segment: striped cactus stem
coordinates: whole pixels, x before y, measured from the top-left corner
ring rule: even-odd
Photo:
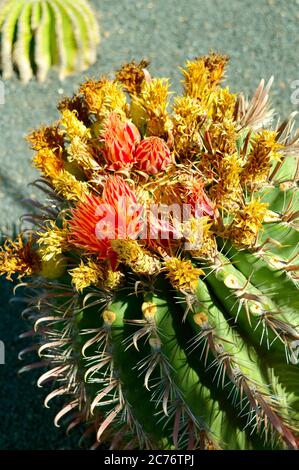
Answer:
[[[222,85],[227,57],[214,53],[188,62],[183,70],[183,92],[169,103],[170,88],[168,79],[150,77],[146,61],[124,64],[110,81],[107,77],[83,83],[77,95],[63,100],[58,107],[61,114],[59,122],[32,132],[28,139],[34,151],[33,162],[42,175],[34,184],[46,193],[46,202],[32,201],[35,211],[24,218],[24,230],[13,240],[6,240],[0,254],[0,274],[12,280],[21,279],[25,309],[23,315],[33,326],[34,344],[21,353],[21,357],[35,348],[40,359],[20,370],[43,368],[37,385],[52,384],[45,401],[45,407],[57,396],[65,402],[55,418],[55,425],[66,422],[69,431],[77,425],[85,428],[84,436],[94,436],[92,449],[107,441],[112,449],[297,449],[299,445],[299,333],[298,324],[299,246],[298,133],[293,133],[294,115],[276,126],[268,103],[271,82],[261,81],[251,101]]]
[[[96,61],[97,47],[99,40],[99,30],[95,14],[86,0],[78,0],[74,2],[70,0],[1,0],[0,5],[1,68],[3,79],[10,79],[15,69],[19,75],[21,80],[26,83],[35,75],[41,83],[45,80],[51,67],[57,67],[61,79],[72,73],[85,70]]]

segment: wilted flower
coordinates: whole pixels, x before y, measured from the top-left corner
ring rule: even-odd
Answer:
[[[200,180],[191,180],[189,190],[187,196],[187,203],[190,204],[193,210],[196,217],[209,216],[214,217],[216,212],[215,206],[209,198],[206,193],[204,189],[204,183]]]

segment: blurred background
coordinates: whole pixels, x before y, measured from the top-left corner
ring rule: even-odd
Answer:
[[[45,84],[39,84],[34,80],[24,87],[17,78],[5,83],[5,105],[0,106],[0,230],[9,235],[13,226],[27,209],[21,199],[34,195],[33,189],[28,185],[37,175],[31,164],[31,153],[23,137],[32,129],[50,123],[58,118],[56,103],[65,95],[72,95],[87,76],[96,78],[117,68],[123,63],[135,59],[147,58],[151,63],[150,71],[154,75],[170,77],[175,91],[179,91],[181,78],[178,69],[186,60],[213,50],[229,55],[231,59],[226,82],[234,92],[243,91],[250,96],[262,78],[269,79],[273,74],[275,79],[272,90],[272,103],[281,117],[285,117],[299,106],[291,103],[292,82],[299,79],[298,51],[299,47],[299,0],[90,0],[99,18],[102,38],[97,63],[86,72],[72,76],[63,82],[59,81],[56,74],[52,72]],[[4,341],[6,350],[6,364],[0,367],[0,449],[63,449],[78,448],[76,433],[67,439],[64,429],[55,429],[53,424],[54,406],[49,411],[41,406],[46,392],[35,386],[37,374],[26,374],[18,377],[17,372],[22,364],[16,357],[24,342],[17,337],[27,328],[20,316],[21,306],[8,303],[12,292],[12,284],[2,281],[0,285],[0,340]]]

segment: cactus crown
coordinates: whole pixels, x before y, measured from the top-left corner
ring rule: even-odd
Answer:
[[[99,32],[97,22],[88,2],[84,0],[77,0],[73,2],[69,0],[1,0],[0,5],[1,66],[3,79],[11,78],[14,68],[17,70],[22,81],[27,82],[36,74],[38,81],[44,81],[51,66],[57,66],[61,80],[67,75],[76,71],[83,71],[96,60],[96,48],[99,42]]]
[[[25,313],[33,322],[38,341],[38,353],[50,368],[39,378],[39,385],[52,379],[56,385],[46,398],[46,404],[56,396],[63,395],[69,399],[56,418],[56,425],[65,415],[70,414],[69,430],[82,421],[97,433],[97,444],[106,438],[113,448],[219,448],[230,449],[298,447],[298,367],[296,363],[296,346],[299,340],[298,321],[298,162],[292,117],[271,131],[268,126],[274,116],[267,103],[270,83],[261,82],[251,102],[221,86],[227,58],[216,54],[188,61],[183,71],[184,95],[175,97],[170,107],[168,80],[149,76],[146,62],[125,64],[117,73],[115,80],[102,79],[83,83],[78,94],[59,103],[61,118],[56,124],[33,131],[28,138],[35,152],[34,163],[43,175],[35,184],[47,193],[48,203],[33,202],[39,213],[28,218],[34,224],[29,240],[22,232],[15,241],[8,241],[0,253],[0,273],[26,279],[28,295]]]

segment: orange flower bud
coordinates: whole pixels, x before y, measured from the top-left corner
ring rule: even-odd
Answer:
[[[139,169],[149,174],[156,174],[161,171],[165,171],[172,161],[172,158],[170,150],[164,140],[160,138],[155,136],[151,136],[142,140],[137,147],[135,155],[136,164]]]
[[[123,122],[116,113],[111,113],[109,116],[102,133],[103,150],[102,151],[104,157],[108,165],[108,169],[117,170],[125,168],[130,168],[134,162],[134,154],[136,146],[140,141],[140,134],[138,128],[130,121]]]

